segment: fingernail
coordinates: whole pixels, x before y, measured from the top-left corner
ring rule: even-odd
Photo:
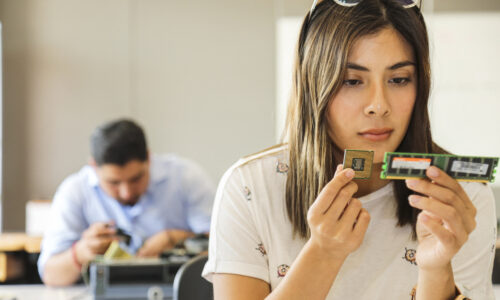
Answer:
[[[421,220],[425,222],[425,221],[429,220],[429,216],[425,214],[424,213],[421,217]]]
[[[415,204],[419,202],[420,201],[420,197],[419,197],[415,195],[410,195],[409,198],[410,203]]]
[[[355,173],[352,169],[348,169],[345,173],[345,176],[350,179],[351,178],[353,178],[355,174]]]
[[[435,168],[437,167],[430,167],[427,172],[427,174],[431,177],[438,177],[439,173],[437,169]]]
[[[412,179],[408,179],[407,178],[406,183],[408,187],[412,187],[413,188],[417,186],[418,182],[417,180]]]
[[[343,166],[340,164],[338,165],[337,166],[335,172],[334,176],[335,175],[337,175],[340,170],[340,168]]]

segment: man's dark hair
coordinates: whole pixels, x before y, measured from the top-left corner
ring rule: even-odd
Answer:
[[[90,138],[90,146],[91,154],[98,166],[105,164],[114,164],[123,166],[132,160],[146,161],[148,157],[145,134],[141,127],[137,124],[129,119],[120,119],[103,124],[96,128]]]

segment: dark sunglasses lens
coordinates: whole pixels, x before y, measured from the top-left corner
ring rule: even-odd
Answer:
[[[401,4],[404,7],[408,8],[416,5],[418,1],[414,0],[398,0]]]
[[[363,0],[333,0],[338,4],[344,6],[353,6],[357,4]],[[401,5],[406,8],[408,8],[417,5],[419,1],[417,0],[398,0]]]
[[[359,3],[362,0],[333,0],[338,4],[344,6],[353,6]]]

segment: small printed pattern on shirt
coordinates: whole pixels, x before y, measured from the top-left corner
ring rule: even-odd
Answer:
[[[245,199],[249,201],[252,199],[252,194],[250,190],[246,185],[244,188],[244,191]]]
[[[262,255],[263,256],[267,255],[267,253],[264,247],[263,243],[259,243],[257,246],[259,247],[255,248],[255,249],[259,251]]]
[[[409,249],[405,247],[405,255],[403,256],[403,260],[404,259],[412,264],[417,265],[416,260],[416,250],[414,249]]]
[[[289,168],[288,164],[287,164],[283,162],[278,161],[278,163],[276,169],[277,172],[283,174],[287,173]]]
[[[288,265],[284,264],[278,266],[277,271],[278,277],[284,277],[288,271],[290,267]]]

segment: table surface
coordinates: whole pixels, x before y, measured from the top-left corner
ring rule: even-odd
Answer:
[[[93,299],[89,288],[82,286],[74,286],[62,288],[56,288],[46,287],[43,285],[0,285],[0,300],[91,300]],[[500,300],[500,284],[494,285],[495,299]]]
[[[47,287],[41,284],[39,285],[0,285],[0,300],[92,300],[93,298],[90,292],[90,288],[83,286],[75,286],[60,288]]]
[[[25,251],[29,253],[39,253],[41,244],[42,238],[41,236],[30,236],[25,233],[0,233],[0,251],[3,252],[21,251]]]

